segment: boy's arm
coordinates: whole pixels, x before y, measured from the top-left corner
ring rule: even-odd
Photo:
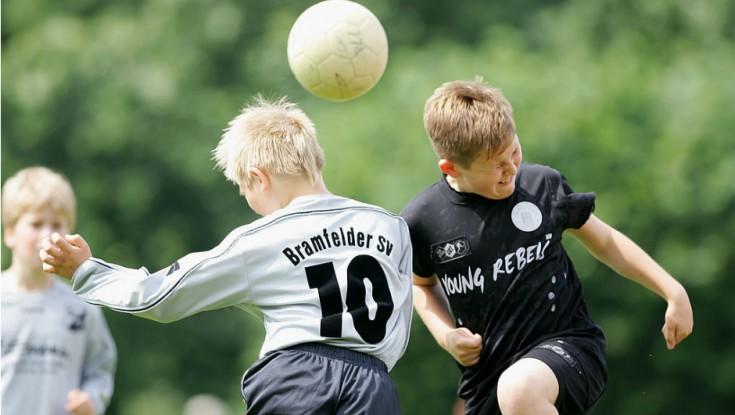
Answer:
[[[249,298],[249,283],[246,273],[245,255],[236,248],[239,239],[233,233],[219,245],[210,251],[190,254],[178,260],[171,266],[152,274],[144,268],[132,269],[108,263],[92,257],[86,241],[78,235],[62,237],[55,233],[50,239],[45,240],[40,254],[45,271],[72,278],[72,287],[75,293],[89,303],[105,306],[117,311],[133,313],[139,316],[161,322],[172,322],[203,311],[216,309],[247,302]]]
[[[592,214],[580,229],[569,229],[594,256],[619,274],[639,283],[660,296],[667,301],[668,305],[662,330],[668,348],[672,349],[679,343],[692,333],[693,325],[693,312],[687,293],[683,286],[669,274],[642,249],[626,236]]]
[[[456,328],[449,310],[449,306],[435,276],[428,278],[420,277],[414,274],[413,279],[413,298],[416,311],[439,345],[453,356],[462,366],[469,366],[477,363],[482,349],[482,337],[478,334],[474,334],[465,327]]]
[[[114,384],[114,376],[117,358],[116,347],[103,316],[101,309],[95,308],[90,311],[90,323],[87,333],[87,343],[86,354],[84,359],[81,385],[80,389],[88,394],[94,406],[96,414],[104,414],[113,392]]]

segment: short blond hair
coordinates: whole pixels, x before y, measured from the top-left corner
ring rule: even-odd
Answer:
[[[271,102],[259,95],[230,122],[213,153],[218,168],[222,170],[227,179],[238,185],[250,187],[253,183],[248,173],[251,167],[264,169],[274,175],[307,177],[314,183],[320,179],[324,161],[324,154],[316,138],[316,131],[313,123],[305,113],[295,104],[288,101],[286,96]]]
[[[485,152],[487,157],[490,157],[508,146],[515,139],[516,132],[511,105],[499,89],[487,84],[478,76],[474,81],[450,81],[441,85],[426,102],[424,113],[424,126],[436,154],[440,157],[468,167],[481,152]]]
[[[62,175],[48,168],[39,166],[33,166],[21,170],[7,180],[2,187],[2,218],[3,224],[6,229],[14,227],[21,216],[27,213],[34,212],[47,208],[66,220],[70,230],[74,229],[76,222],[76,198],[70,182]]]

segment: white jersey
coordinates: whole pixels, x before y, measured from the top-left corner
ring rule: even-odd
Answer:
[[[98,414],[103,414],[113,392],[114,374],[116,363],[116,349],[101,310],[82,301],[72,293],[68,285],[57,280],[46,290],[28,292],[19,290],[16,277],[11,273],[4,273],[2,277],[2,330],[1,337],[2,349],[1,392],[1,414],[68,415],[64,408],[68,400],[67,395],[72,389],[81,389],[88,393]]]
[[[402,218],[381,208],[328,194],[297,197],[286,207],[233,231],[213,250],[186,255],[166,269],[151,274],[144,268],[137,270],[125,268],[93,258],[83,263],[73,276],[73,290],[88,302],[162,322],[174,321],[202,311],[234,306],[262,313],[266,332],[261,354],[302,343],[319,342],[365,353],[381,359],[390,369],[403,354],[407,345],[412,314],[411,281],[412,250],[407,226]]]

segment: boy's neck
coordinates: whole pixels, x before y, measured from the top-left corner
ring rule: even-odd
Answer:
[[[14,263],[5,271],[15,276],[17,288],[21,291],[27,292],[36,291],[43,291],[49,289],[53,284],[53,279],[51,275],[44,272],[40,266],[31,268],[24,267]]]
[[[463,193],[474,193],[469,190],[465,189],[458,180],[457,180],[453,177],[448,175],[447,174],[445,179],[451,188],[458,192]]]
[[[288,186],[279,199],[279,206],[282,208],[290,204],[295,199],[302,196],[325,194],[329,194],[329,192],[321,177],[314,183],[309,180],[304,180],[294,181],[291,186]]]

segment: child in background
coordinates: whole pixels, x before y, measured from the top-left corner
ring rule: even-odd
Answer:
[[[11,266],[2,272],[1,308],[2,312],[2,374],[2,414],[62,415],[70,413],[76,415],[100,415],[104,413],[113,391],[116,349],[101,310],[84,302],[74,295],[69,286],[50,274],[44,272],[38,254],[42,240],[54,232],[68,233],[75,227],[76,201],[71,185],[64,177],[44,167],[30,167],[20,171],[6,181],[2,189],[2,220],[4,228],[4,241],[12,254]]]

